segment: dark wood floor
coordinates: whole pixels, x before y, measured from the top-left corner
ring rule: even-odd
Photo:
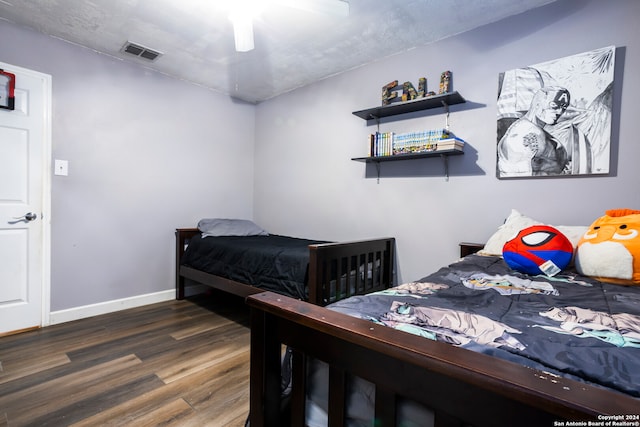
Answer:
[[[127,426],[243,426],[248,413],[249,383],[249,344],[248,311],[242,300],[227,294],[212,293],[187,300],[166,302],[48,327],[40,330],[0,338],[0,426]]]

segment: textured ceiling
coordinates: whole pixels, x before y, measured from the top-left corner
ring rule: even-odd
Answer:
[[[228,2],[215,0],[0,0],[0,17],[8,21],[27,26],[43,33],[195,83],[248,102],[259,102],[322,79],[379,59],[415,48],[555,1],[547,0],[349,0],[350,13],[348,17],[341,18],[275,5],[267,7],[254,22],[255,50],[243,53],[234,52],[233,26],[228,18]],[[120,52],[127,40],[160,52],[162,56],[151,62]],[[336,0],[313,0],[319,2]]]

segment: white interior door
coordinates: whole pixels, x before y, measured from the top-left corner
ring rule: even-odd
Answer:
[[[50,211],[51,103],[51,80],[50,76],[0,62],[0,68],[16,75],[15,110],[0,109],[0,335],[8,333],[46,325],[49,317],[50,253],[49,215]]]

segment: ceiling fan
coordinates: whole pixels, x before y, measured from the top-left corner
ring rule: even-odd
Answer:
[[[242,1],[234,1],[229,17],[233,24],[234,29],[235,49],[239,52],[246,52],[254,49],[253,21],[268,4],[276,4],[306,11],[344,17],[349,16],[349,3],[342,0],[244,0]]]

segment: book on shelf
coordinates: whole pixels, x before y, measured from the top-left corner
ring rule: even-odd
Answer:
[[[368,136],[368,140],[369,146],[369,156],[372,157],[387,156],[392,155],[393,151],[393,142],[395,136],[393,132],[387,132],[383,133],[377,132]]]
[[[411,154],[435,151],[441,146],[446,148],[449,141],[463,141],[454,137],[445,129],[437,129],[425,131],[402,133],[387,132],[383,133],[378,132],[369,135],[368,139],[369,151],[369,156],[373,157]],[[447,148],[440,149],[449,149],[454,147]]]
[[[444,139],[437,141],[435,151],[454,150],[463,151],[465,142],[459,138],[453,137],[451,138]]]

